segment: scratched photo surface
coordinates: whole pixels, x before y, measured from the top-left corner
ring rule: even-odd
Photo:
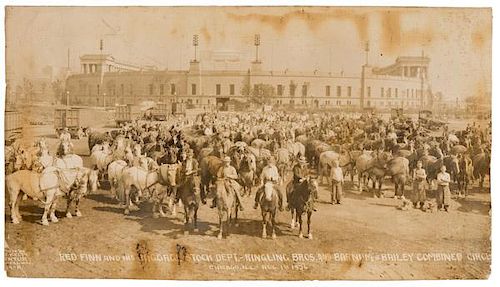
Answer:
[[[487,279],[491,270],[491,201],[490,196],[492,13],[490,8],[292,7],[6,7],[6,11],[5,208],[5,272],[12,277],[117,278],[204,280],[347,280]]]

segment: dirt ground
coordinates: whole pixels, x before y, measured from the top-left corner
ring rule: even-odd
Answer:
[[[356,183],[347,182],[344,202],[340,205],[329,205],[329,187],[325,184],[320,187],[318,210],[312,217],[313,239],[299,238],[297,229],[290,229],[290,212],[282,212],[277,216],[278,226],[277,239],[261,239],[261,210],[253,210],[253,197],[244,198],[244,210],[239,217],[239,226],[231,227],[230,234],[221,240],[217,240],[218,221],[217,212],[204,205],[199,209],[199,231],[184,234],[183,212],[164,218],[152,218],[150,203],[144,203],[128,216],[123,215],[123,208],[112,199],[107,188],[86,197],[81,204],[82,217],[64,218],[65,201],[61,199],[58,206],[60,221],[47,227],[40,224],[42,209],[40,205],[30,200],[23,201],[20,209],[24,221],[17,225],[10,224],[10,210],[5,206],[6,269],[9,276],[24,277],[119,278],[188,279],[273,279],[280,280],[303,279],[444,279],[487,278],[490,272],[490,233],[491,227],[489,181],[481,191],[476,184],[467,199],[454,199],[450,211],[427,213],[411,208],[407,211],[399,210],[400,201],[393,198],[393,186],[388,179],[384,185],[387,198],[373,198],[370,192],[357,192]],[[77,154],[81,154],[88,167],[88,150],[85,139],[75,141]],[[36,127],[31,133],[38,136],[50,133],[50,128]],[[48,142],[54,146],[56,139],[48,137]],[[406,186],[406,194],[410,195],[410,187]]]

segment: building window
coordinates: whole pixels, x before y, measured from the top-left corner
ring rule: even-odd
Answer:
[[[160,95],[163,95],[164,93],[164,84],[161,84],[160,87]]]
[[[120,92],[123,97],[124,94],[124,84],[121,84],[120,87]]]
[[[289,103],[293,105],[294,104],[294,100],[290,100]]]
[[[171,85],[170,83],[170,94],[173,95],[176,93],[176,85],[172,83]]]
[[[305,97],[307,96],[308,89],[307,85],[303,84],[305,85],[302,85],[302,96]]]
[[[371,86],[367,87],[367,97],[371,97],[371,87],[369,87]]]
[[[336,103],[337,106],[339,106],[343,103],[339,100],[337,100]]]
[[[133,94],[133,86],[131,83],[129,87],[130,88],[129,91],[131,97]]]
[[[388,88],[387,93],[388,98],[391,98],[392,90],[392,88]]]
[[[234,84],[230,84],[230,95],[234,95],[235,93],[235,85]]]
[[[369,108],[371,104],[369,100],[367,101],[367,105]]]
[[[289,88],[289,92],[290,96],[293,96],[291,97],[295,96],[296,85],[293,83],[291,83]]]
[[[283,94],[283,85],[278,85],[277,88],[277,94],[278,96],[282,96]]]
[[[197,98],[196,100],[196,104],[199,104],[199,100]]]
[[[350,97],[352,96],[352,87],[350,86],[348,86],[347,91],[347,96]]]
[[[100,86],[101,85],[97,84],[97,95],[101,94],[100,93]]]
[[[149,95],[153,95],[153,91],[154,89],[153,84],[149,84]]]
[[[341,97],[341,86],[337,86],[337,97]]]
[[[216,95],[220,95],[221,93],[221,85],[220,84],[216,84]]]
[[[325,96],[330,97],[330,87],[328,84],[325,88]]]
[[[192,95],[196,95],[197,93],[196,84],[191,84],[191,93]]]
[[[381,87],[381,91],[380,96],[383,97],[384,97],[384,89],[385,88]]]
[[[395,88],[395,98],[399,97],[398,96],[398,88]]]

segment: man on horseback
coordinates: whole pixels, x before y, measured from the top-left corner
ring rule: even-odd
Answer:
[[[274,157],[271,157],[266,160],[266,165],[263,169],[261,175],[261,187],[257,190],[255,198],[254,210],[255,208],[256,210],[263,194],[266,183],[270,182],[274,184],[277,184],[280,178],[280,176],[277,167],[276,168]],[[282,199],[282,193],[280,189],[276,188],[275,189],[277,192],[279,200],[279,210],[283,212]]]
[[[227,191],[233,190],[235,194],[238,201],[240,211],[244,210],[242,203],[240,192],[242,188],[240,184],[237,182],[238,176],[236,169],[230,165],[231,160],[229,156],[225,156],[223,160],[224,165],[220,167],[217,173],[217,178],[224,179],[225,187]],[[216,201],[214,200],[212,204],[211,208],[216,208]]]
[[[293,192],[297,190],[306,189],[307,187],[307,179],[309,175],[309,171],[307,167],[307,162],[305,157],[301,156],[298,161],[298,162],[293,168],[293,179],[291,183],[287,187],[287,202],[288,204],[287,209],[291,209],[290,208],[291,197],[293,196]]]
[[[180,185],[184,185],[185,183],[190,182],[191,178],[192,177],[198,174],[199,165],[198,161],[194,158],[194,153],[192,149],[188,149],[186,153],[186,158],[182,163],[180,170],[181,172],[179,181]],[[179,200],[178,196],[176,196],[176,203],[175,201],[176,204]],[[200,196],[198,193],[197,197]],[[206,201],[204,200],[206,204]]]

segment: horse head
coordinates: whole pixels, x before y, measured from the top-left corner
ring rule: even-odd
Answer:
[[[272,201],[273,199],[273,195],[275,194],[274,189],[274,185],[273,183],[269,181],[264,186],[264,197],[266,201]]]
[[[26,160],[27,162],[26,155],[24,149],[20,149],[20,150],[14,153],[14,170],[22,170],[25,165]]]
[[[317,178],[311,177],[307,180],[307,184],[309,193],[309,197],[313,199],[318,199],[319,184],[318,183]]]

